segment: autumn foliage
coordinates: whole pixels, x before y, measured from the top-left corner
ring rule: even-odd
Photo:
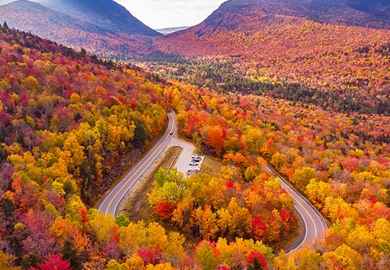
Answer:
[[[219,94],[214,91],[187,86],[181,86],[181,94],[186,96],[185,101],[173,103],[178,112],[177,118],[183,135],[194,140],[198,146],[212,154],[217,154],[209,143],[207,130],[211,127],[222,126],[227,134],[225,144],[218,154],[225,157],[226,164],[235,167],[239,174],[227,170],[226,181],[220,190],[226,190],[227,194],[239,190],[251,211],[257,210],[264,211],[269,203],[265,201],[272,193],[268,194],[268,185],[273,182],[267,174],[263,164],[268,163],[279,171],[307,196],[332,224],[326,235],[325,242],[317,246],[323,255],[315,252],[310,254],[298,253],[294,256],[278,257],[274,263],[283,267],[293,260],[306,265],[311,255],[318,268],[322,263],[328,267],[361,267],[370,258],[372,264],[381,267],[386,261],[386,252],[380,243],[389,242],[385,239],[387,234],[380,235],[376,232],[381,227],[388,228],[390,215],[387,179],[389,175],[389,147],[387,141],[389,131],[387,123],[388,116],[357,114],[346,114],[326,111],[314,106],[301,106],[277,99],[247,95]],[[288,232],[291,220],[289,204],[283,197],[287,192],[282,189],[273,190],[281,197],[272,197],[271,204],[280,204],[278,212],[269,208],[273,214],[269,220],[264,219],[264,212],[255,212],[250,221],[255,238],[270,241],[280,238],[276,231]],[[218,214],[214,216],[212,210],[218,205],[217,201],[196,211],[195,220],[218,220]],[[210,226],[204,233],[207,239],[212,239],[220,230],[218,226]],[[355,265],[344,262],[355,257],[362,262]],[[245,182],[238,186],[237,179],[243,178],[250,183],[247,189]],[[191,177],[184,182],[205,178],[203,176]],[[373,249],[378,255],[375,260],[370,256]],[[239,156],[245,157],[245,162],[240,161]],[[256,204],[256,197],[260,200],[261,204]],[[327,264],[330,258],[334,258],[331,264]],[[221,194],[216,198],[224,198]]]
[[[140,255],[136,250],[149,249],[160,259],[152,261],[158,265],[160,260],[165,263],[172,259],[178,264],[183,263],[185,255],[182,246],[183,242],[181,236],[174,234],[169,235],[159,225],[132,224],[118,219],[118,225],[111,216],[106,217],[90,207],[102,192],[109,187],[111,174],[119,158],[130,152],[136,157],[149,142],[163,131],[166,120],[166,106],[162,92],[163,85],[153,83],[140,71],[124,65],[120,66],[108,61],[103,61],[30,34],[0,26],[0,207],[0,245],[6,249],[4,256],[10,263],[6,267],[12,269],[12,260],[26,269],[102,269],[113,259],[123,263],[129,258],[129,265],[137,262]],[[139,242],[124,240],[137,234],[139,239],[149,239]],[[159,237],[151,241],[151,235]]]
[[[307,103],[295,103],[275,98],[219,92],[175,82],[156,81],[158,76],[145,74],[140,70],[100,60],[26,33],[0,27],[0,227],[1,245],[6,250],[0,252],[0,266],[12,269],[54,267],[58,265],[74,269],[243,269],[253,267],[315,269],[321,268],[336,269],[384,269],[388,264],[390,220],[389,199],[389,117],[385,115],[335,112]],[[168,107],[176,109],[180,135],[193,141],[200,150],[220,158],[224,165],[219,176],[200,174],[185,178],[175,170],[157,172],[148,200],[156,215],[156,222],[133,223],[123,217],[115,219],[111,215],[106,216],[90,206],[110,184],[109,176],[118,160],[130,152],[140,154],[140,149],[163,131]],[[324,241],[315,245],[315,249],[304,248],[288,255],[282,252],[277,257],[268,245],[278,246],[283,238],[291,234],[297,222],[292,199],[267,170],[267,163],[279,171],[323,213],[330,225]],[[184,235],[191,236],[193,245],[189,247]],[[162,226],[177,227],[177,231],[167,230]],[[368,86],[361,95],[372,93]]]

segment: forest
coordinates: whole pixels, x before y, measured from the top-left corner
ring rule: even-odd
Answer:
[[[154,59],[148,59],[151,61],[138,63],[151,72],[156,73],[163,77],[184,82],[201,87],[206,87],[224,92],[231,92],[264,96],[270,96],[276,98],[309,105],[311,104],[320,106],[324,109],[341,112],[357,112],[367,114],[383,114],[389,117],[389,113],[386,95],[388,86],[384,86],[384,95],[380,96],[376,95],[368,99],[358,91],[352,90],[347,90],[321,91],[320,89],[309,87],[304,84],[288,82],[274,79],[267,77],[257,77],[248,75],[240,60],[197,59],[170,58],[166,58],[158,62]]]
[[[131,66],[100,60],[82,50],[78,52],[34,35],[0,26],[0,248],[0,269],[100,269],[358,269],[385,269],[390,260],[389,157],[388,135],[390,131],[389,115],[329,111],[310,103],[298,103],[269,96],[245,95],[238,93],[221,93],[211,89],[165,79]],[[100,213],[93,207],[101,195],[112,183],[109,176],[117,169],[116,162],[124,156],[135,153],[140,157],[149,144],[163,132],[166,122],[166,111],[175,109],[180,135],[191,141],[202,151],[223,161],[222,173],[216,177],[205,174],[185,178],[174,170],[167,172],[159,170],[154,177],[154,187],[147,199],[154,211],[153,221],[133,223],[125,216],[114,217]],[[307,247],[287,255],[277,244],[298,227],[291,197],[264,168],[269,163],[294,184],[326,217],[330,225],[324,241],[317,243],[312,250]],[[177,230],[166,230],[168,224],[176,226]]]
[[[389,72],[390,37],[389,30],[351,26],[340,24],[315,22],[311,20],[282,15],[268,17],[259,11],[253,11],[253,14],[235,13],[235,17],[229,18],[228,26],[223,24],[218,28],[203,23],[187,31],[160,38],[155,41],[156,46],[162,53],[179,55],[189,59],[182,64],[175,62],[165,67],[171,60],[167,57],[154,71],[175,75],[179,79],[220,90],[272,96],[298,102],[310,103],[337,111],[382,114],[390,114],[387,107],[390,81]]]

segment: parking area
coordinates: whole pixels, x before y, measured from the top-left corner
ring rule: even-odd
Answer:
[[[168,146],[177,146],[182,148],[182,150],[174,166],[175,167],[187,177],[192,174],[196,174],[200,172],[200,169],[204,160],[204,156],[199,156],[201,155],[194,154],[195,150],[195,146],[191,143],[190,142],[179,139],[175,136],[174,136],[171,141],[170,145]]]
[[[188,169],[185,173],[186,178],[187,177],[192,174],[198,174],[200,171],[200,169],[204,160],[204,156],[196,155],[198,154],[193,154],[191,157],[190,161],[189,159],[189,163],[188,165],[192,168]]]

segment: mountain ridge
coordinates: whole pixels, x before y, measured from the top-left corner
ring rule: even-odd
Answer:
[[[138,34],[148,36],[158,36],[159,33],[147,26],[135,17],[125,8],[116,2],[111,0],[86,0],[82,1],[74,0],[44,0],[39,2],[45,6],[57,11],[73,17],[80,18],[90,23],[95,24],[102,28],[107,30],[110,29],[114,32],[123,32],[129,34]]]
[[[224,15],[231,13],[242,15],[242,12],[252,12],[256,11],[262,13],[265,17],[278,15],[282,15],[300,18],[304,18],[322,23],[332,23],[375,28],[390,28],[390,1],[386,0],[382,1],[374,0],[377,4],[373,6],[366,6],[369,1],[361,0],[272,0],[230,0],[224,3],[203,22],[207,26],[212,25],[213,20]],[[227,19],[224,23],[228,23]],[[384,2],[386,4],[380,4]]]
[[[21,0],[9,2],[2,0],[0,8],[0,19],[7,22],[9,26],[38,35],[77,49],[83,48],[94,54],[104,58],[125,59],[133,59],[138,57],[142,54],[146,54],[150,53],[151,38],[160,35],[157,31],[151,29],[143,24],[129,13],[126,9],[115,2],[108,0],[100,0],[94,3],[114,3],[111,9],[111,14],[116,13],[118,18],[110,20],[105,20],[100,6],[91,9],[83,15],[82,14],[87,4],[93,1],[84,2],[80,5],[73,6],[73,10],[69,8],[63,10],[67,12],[59,12],[60,8],[59,2],[68,4],[74,0],[58,1],[51,2],[51,6],[56,8],[50,8],[46,5],[48,1],[41,2],[33,1]],[[129,26],[128,30],[124,29],[125,24]],[[134,26],[129,22],[134,21]],[[91,18],[97,18],[93,22]],[[10,3],[4,5],[5,1]],[[119,24],[123,26],[114,27]]]

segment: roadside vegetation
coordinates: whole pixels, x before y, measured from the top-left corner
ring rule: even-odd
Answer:
[[[124,206],[118,212],[126,217],[133,222],[137,222],[143,220],[147,222],[153,220],[153,210],[150,206],[147,200],[147,195],[152,189],[154,176],[157,171],[161,169],[167,172],[169,170],[174,166],[176,160],[175,159],[181,152],[181,147],[170,147],[167,151],[162,159],[156,167],[142,179],[139,182],[138,186],[129,194],[128,199]]]

